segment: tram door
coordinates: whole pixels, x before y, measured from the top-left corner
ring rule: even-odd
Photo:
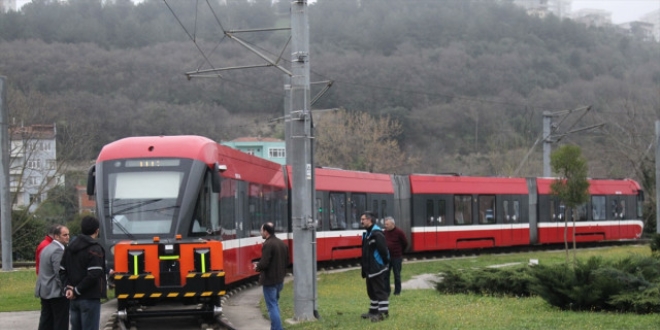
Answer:
[[[526,214],[525,210],[521,210],[524,206],[521,202],[520,197],[512,195],[504,195],[502,201],[502,220],[505,225],[507,234],[504,234],[508,237],[503,237],[504,240],[513,245],[527,241],[529,233],[524,229],[528,227],[522,223],[528,223],[528,219],[521,219],[521,214]]]
[[[445,227],[447,219],[446,216],[447,211],[446,209],[447,203],[446,199],[439,197],[441,198],[429,198],[426,202],[426,213],[425,217],[426,223],[424,233],[424,245],[425,249],[430,250],[440,248],[448,242],[444,238],[446,232],[442,229]]]

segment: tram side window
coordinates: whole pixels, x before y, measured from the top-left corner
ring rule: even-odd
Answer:
[[[427,225],[435,225],[436,217],[435,218],[434,208],[434,204],[433,200],[427,200],[426,203],[426,213]]]
[[[502,204],[504,217],[504,223],[514,223],[519,221],[520,217],[520,201],[516,200],[512,201],[508,200],[504,200]],[[509,206],[511,201],[511,207]]]
[[[278,188],[271,186],[263,186],[261,202],[262,204],[261,225],[266,222],[272,222],[274,225],[275,232],[287,232],[287,225],[283,218],[280,198],[283,196],[282,192]]]
[[[274,196],[269,186],[263,186],[261,202],[262,206],[262,213],[261,215],[262,219],[261,224],[268,222],[273,222],[275,228],[274,228],[276,232],[281,231],[281,228],[278,223],[275,223],[274,214],[274,208],[272,204],[274,203]]]
[[[479,224],[491,224],[496,222],[495,215],[495,195],[486,195],[478,197],[479,213]]]
[[[350,229],[360,229],[360,219],[361,215],[365,210],[367,202],[366,195],[362,194],[352,194],[351,208],[350,219],[349,218],[350,224],[349,223]]]
[[[388,215],[387,212],[387,204],[385,200],[383,200],[381,201],[380,214],[380,218],[383,219]]]
[[[459,225],[472,225],[472,196],[468,195],[455,195],[454,198],[454,208],[455,212],[454,217],[454,224]]]
[[[446,219],[446,204],[445,200],[439,200],[438,203],[438,212],[437,216],[436,221],[438,224],[439,225],[443,224],[443,220]]]
[[[191,226],[191,236],[202,236],[215,234],[219,229],[219,224],[213,222],[211,211],[211,195],[210,178],[207,177],[198,197],[194,211],[193,220]]]
[[[605,220],[606,216],[606,200],[605,196],[592,196],[592,216],[593,220]]]
[[[222,236],[223,240],[233,239],[236,238],[235,206],[236,185],[234,180],[227,179],[222,182],[220,196],[220,211],[222,230]]]
[[[346,220],[346,201],[345,194],[341,193],[331,193],[329,197],[330,203],[330,230],[337,230],[346,229],[347,225]]]
[[[288,231],[287,214],[287,193],[285,189],[278,188],[273,193],[273,202],[274,206],[273,217],[276,228],[276,230],[279,230],[280,232],[284,232]]]
[[[576,207],[577,213],[577,221],[586,221],[587,219],[587,204],[585,203],[580,205]]]
[[[625,217],[625,200],[621,199],[620,201],[613,201],[613,207],[614,219],[624,219]]]
[[[512,216],[512,222],[518,222],[520,218],[520,201],[516,200],[514,200],[513,203],[513,207],[514,213]]]
[[[250,236],[260,236],[260,229],[263,222],[262,217],[262,205],[261,196],[262,192],[261,185],[257,184],[250,184],[249,187],[248,212],[248,216],[250,225]]]
[[[316,219],[317,223],[316,226],[318,230],[322,229],[323,217],[323,210],[322,199],[320,198],[316,198],[315,203],[316,215]]]
[[[555,200],[550,200],[550,221],[553,222],[563,222],[565,218],[565,213],[566,211],[565,206],[562,202],[558,202]]]

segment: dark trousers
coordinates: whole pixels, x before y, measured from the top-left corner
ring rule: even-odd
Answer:
[[[391,258],[390,263],[389,269],[385,276],[386,288],[389,297],[391,292],[390,281],[390,272],[394,272],[394,282],[395,286],[394,293],[396,295],[400,294],[401,290],[401,276],[402,262],[402,258]]]
[[[369,314],[381,314],[383,313],[388,314],[389,308],[389,298],[388,294],[386,290],[386,284],[385,279],[386,271],[380,274],[371,278],[367,277],[366,282],[367,292],[370,299],[370,303]]]
[[[38,330],[67,330],[69,326],[69,300],[63,296],[59,298],[45,299],[41,299],[41,311]]]
[[[71,330],[96,330],[100,329],[100,312],[101,306],[100,299],[83,299],[78,298],[71,300],[70,305],[71,326]]]

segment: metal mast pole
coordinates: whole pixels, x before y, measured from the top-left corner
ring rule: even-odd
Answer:
[[[655,230],[656,234],[660,234],[660,211],[659,213],[657,205],[660,205],[660,120],[656,120],[655,123],[655,203],[656,207],[655,216]]]
[[[316,242],[315,223],[313,215],[314,187],[314,166],[312,156],[313,135],[312,130],[312,121],[310,107],[310,85],[308,7],[307,0],[294,0],[291,5],[292,63],[292,73],[290,90],[291,100],[290,124],[291,130],[291,149],[286,152],[292,154],[292,198],[291,202],[293,235],[294,311],[296,321],[306,321],[315,319],[317,293],[316,286]]]
[[[5,77],[0,76],[0,147],[1,151],[0,168],[0,217],[2,245],[2,269],[6,271],[12,270],[13,266],[12,253],[12,234],[11,207],[9,189],[9,154],[8,119],[6,104]]]
[[[551,177],[551,171],[550,160],[551,148],[552,142],[550,138],[551,132],[551,127],[552,115],[550,112],[544,111],[543,114],[543,177]]]

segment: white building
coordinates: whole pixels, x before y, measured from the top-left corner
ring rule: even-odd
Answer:
[[[604,10],[594,9],[589,9],[585,8],[577,11],[572,14],[574,20],[582,23],[588,26],[596,27],[600,27],[612,24],[612,13],[608,11]]]
[[[652,26],[652,33],[655,39],[655,41],[660,42],[660,9],[651,12],[642,16],[639,20],[639,21],[651,24]]]
[[[10,192],[14,198],[12,208],[14,209],[27,207],[32,213],[42,201],[46,199],[49,190],[58,185],[63,184],[64,177],[57,174],[56,131],[56,125],[38,125],[14,127],[10,127],[9,131],[10,137]]]
[[[528,14],[543,17],[547,16],[549,14],[553,14],[561,19],[570,17],[572,0],[514,0],[513,3],[526,9]]]

